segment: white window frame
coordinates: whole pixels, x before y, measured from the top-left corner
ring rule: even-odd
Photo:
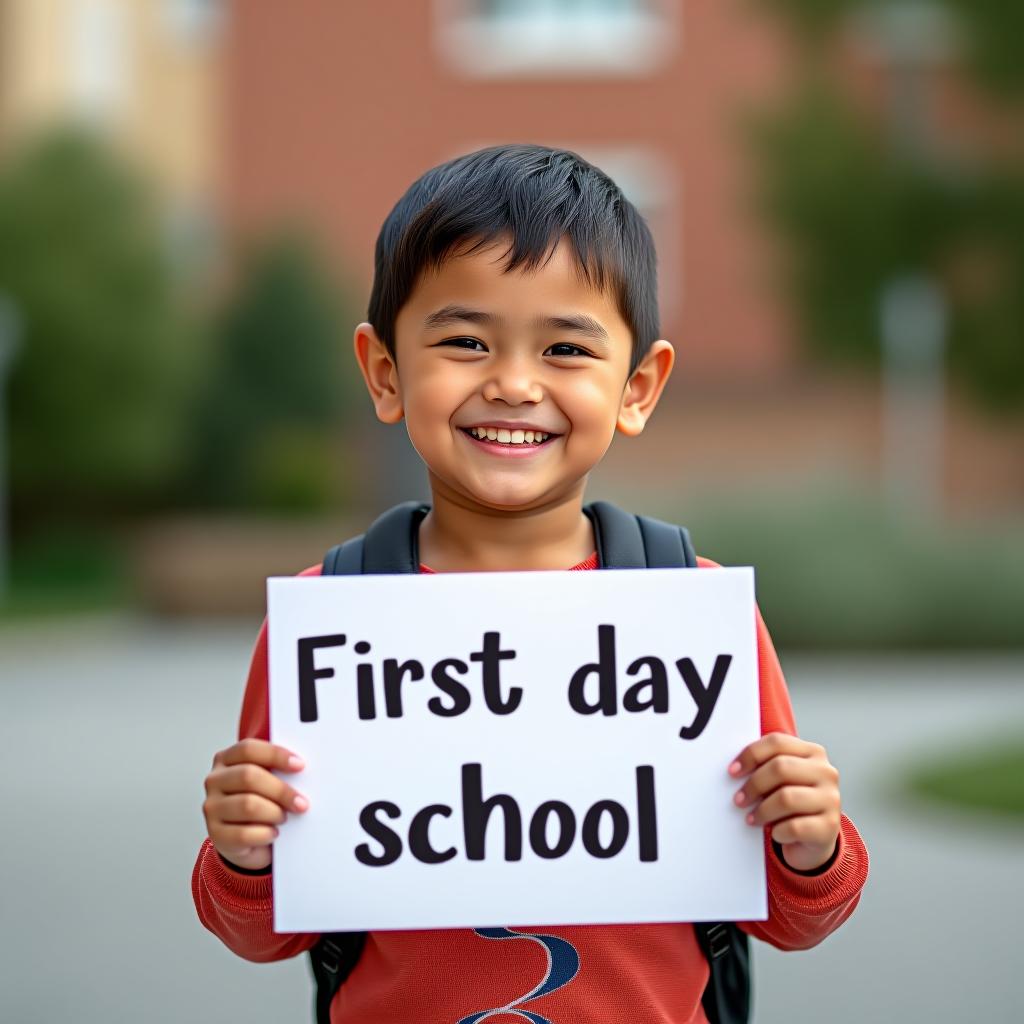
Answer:
[[[133,44],[127,19],[128,11],[116,0],[76,0],[70,9],[68,24],[69,58],[67,68],[69,105],[74,115],[85,122],[100,125],[108,125],[124,115],[133,86]]]
[[[177,42],[195,46],[206,46],[215,40],[222,30],[225,17],[224,0],[162,0],[163,19],[166,31]]]
[[[680,0],[648,0],[649,11],[637,10],[588,15],[582,10],[574,15],[569,6],[559,13],[556,0],[521,0],[521,11],[498,19],[482,13],[478,0],[435,0],[435,43],[447,65],[470,78],[529,77],[572,78],[596,75],[619,77],[646,77],[661,69],[672,58],[680,42]]]

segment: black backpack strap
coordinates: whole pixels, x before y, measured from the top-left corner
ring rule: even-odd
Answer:
[[[322,575],[391,574],[400,573],[415,573],[419,571],[418,528],[431,507],[417,502],[407,502],[391,508],[376,519],[365,534],[351,539],[330,549],[323,560]]]
[[[416,574],[419,570],[418,528],[431,507],[418,502],[406,502],[390,509],[381,515],[368,529],[364,538],[363,563],[362,572],[366,574],[394,574],[399,573]]]
[[[687,530],[683,527],[667,523],[644,516],[636,516],[647,555],[647,568],[675,568],[680,567],[695,568],[697,565],[695,552]]]
[[[600,567],[605,568],[667,568],[696,567],[696,557],[688,532],[685,528],[648,517],[629,514],[609,502],[597,501],[583,508],[594,528]]]
[[[351,539],[330,549],[323,560],[322,575],[342,575],[412,573],[419,572],[419,562],[417,537],[419,525],[430,507],[413,501],[393,507],[373,522],[365,534]],[[330,1004],[361,956],[367,937],[366,932],[323,933],[310,951],[310,961],[315,984],[315,1011],[317,1024],[330,1024]]]
[[[643,568],[647,567],[646,549],[637,517],[625,512],[609,502],[597,501],[584,507],[584,511],[593,525],[600,568],[613,569]]]
[[[709,964],[710,977],[702,998],[702,1006],[710,1024],[747,1024],[750,1011],[750,978],[749,943],[747,935],[733,923],[705,923],[694,923],[697,940]]]
[[[330,1005],[335,995],[356,965],[362,953],[367,937],[366,932],[324,933],[310,951],[310,960],[315,983],[315,1019],[318,1024],[330,1024]]]
[[[314,1006],[316,1024],[330,1024],[330,1007],[332,1000],[359,960],[367,937],[365,932],[323,933],[309,952],[311,967],[315,985]],[[364,536],[358,536],[330,549],[323,561],[322,575],[355,575],[363,573]]]
[[[330,575],[354,575],[362,573],[363,550],[364,537],[360,535],[330,549],[323,560],[321,574],[325,576]]]
[[[696,555],[686,528],[643,516],[634,516],[607,502],[597,501],[584,508],[594,528],[600,567],[605,568],[693,568],[697,566]],[[710,977],[702,997],[702,1006],[710,1024],[745,1024],[749,1020],[750,1000],[749,945],[747,935],[734,923],[694,923],[698,943],[709,965]]]

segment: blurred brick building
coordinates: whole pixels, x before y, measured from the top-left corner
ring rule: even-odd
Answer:
[[[257,233],[287,219],[307,224],[324,238],[340,272],[365,296],[371,278],[373,245],[379,225],[395,200],[419,172],[451,156],[489,143],[531,141],[573,148],[611,173],[647,216],[659,245],[663,331],[677,346],[680,365],[668,400],[640,445],[615,448],[602,481],[612,488],[686,489],[728,487],[740,478],[755,486],[851,486],[876,491],[884,474],[885,417],[876,386],[810,368],[771,289],[772,252],[753,216],[741,119],[785,84],[787,49],[776,24],[759,17],[745,0],[384,0],[363,4],[292,0],[285,16],[278,4],[233,3],[226,41],[227,110],[222,205],[233,235]],[[1024,479],[1019,463],[1020,430],[987,423],[962,404],[946,409],[944,436],[922,458],[938,458],[938,493],[924,496],[929,504],[965,512],[997,512],[1024,505]]]
[[[679,343],[685,367],[708,374],[772,374],[791,357],[775,308],[757,276],[754,237],[744,212],[737,114],[778,78],[778,53],[769,34],[740,3],[683,4],[675,0],[606,0],[594,3],[482,0],[383,0],[370,4],[340,4],[326,0],[294,0],[286,18],[273,4],[235,4],[228,45],[229,105],[225,202],[231,222],[248,230],[286,214],[322,227],[342,268],[363,285],[370,279],[374,238],[387,211],[416,175],[450,156],[490,143],[529,141],[571,147],[612,173],[648,217],[656,236],[661,260],[661,299],[666,334]]]
[[[71,117],[104,131],[149,175],[163,198],[170,237],[187,265],[200,269],[221,242],[260,234],[290,220],[306,224],[318,235],[360,301],[368,294],[375,232],[400,192],[424,169],[462,151],[504,141],[532,141],[575,148],[617,179],[651,222],[660,254],[662,327],[680,356],[670,396],[641,442],[613,448],[606,479],[609,486],[693,492],[729,486],[816,487],[839,481],[871,492],[884,477],[885,419],[878,389],[867,379],[827,373],[808,363],[773,287],[774,252],[751,211],[751,172],[742,129],[744,116],[786,86],[787,40],[748,0],[382,0],[371,3],[295,0],[286,5],[229,0],[0,0],[0,152],[33,129]],[[972,514],[1024,508],[1021,425],[989,422],[962,403],[950,402],[942,442],[939,505]],[[852,77],[865,102],[877,104],[885,86],[876,64],[846,55]],[[943,108],[966,136],[984,126],[984,110],[965,109],[955,88],[943,85]],[[935,60],[948,65],[950,55],[940,46]]]
[[[153,185],[163,204],[169,239],[186,262],[210,255],[218,218],[213,207],[222,133],[220,100],[222,61],[220,46],[224,9],[219,0],[0,0],[0,154],[27,137],[54,125],[76,123],[104,135]]]

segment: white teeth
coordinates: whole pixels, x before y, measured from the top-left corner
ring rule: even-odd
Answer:
[[[474,427],[469,429],[470,434],[480,440],[498,441],[499,443],[516,445],[529,444],[540,444],[547,440],[550,435],[540,431],[486,427]]]

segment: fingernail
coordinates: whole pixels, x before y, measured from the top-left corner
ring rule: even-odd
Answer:
[[[741,790],[736,793],[734,797],[734,801],[738,806],[742,806],[746,801],[746,796],[745,792]]]
[[[730,763],[728,770],[729,774],[734,776],[738,775],[742,771],[742,766],[738,760]]]
[[[746,816],[746,822],[751,825],[753,825],[755,820],[753,815],[755,814],[751,813]]]
[[[304,761],[296,755],[290,755],[288,759],[288,767],[294,770],[301,770],[304,766]]]
[[[305,811],[309,805],[307,800],[303,797],[297,795],[293,800],[293,807],[299,811]]]

